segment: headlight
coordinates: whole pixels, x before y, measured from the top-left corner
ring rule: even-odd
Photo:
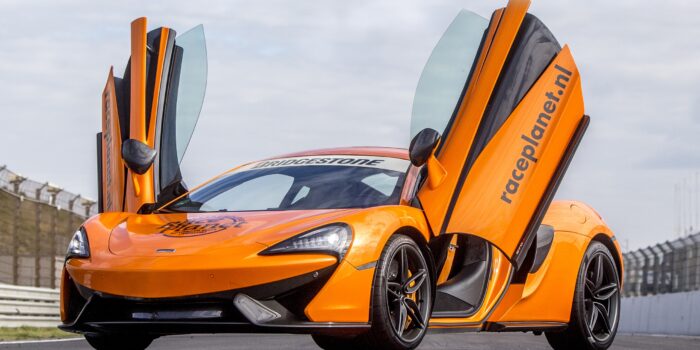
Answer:
[[[90,255],[89,248],[89,244],[87,239],[87,235],[84,229],[82,227],[75,232],[68,246],[66,254],[66,259],[71,258],[88,258]]]
[[[339,261],[342,260],[349,247],[352,240],[352,233],[350,228],[347,224],[337,223],[314,229],[291,238],[274,245],[260,253],[262,255],[268,255],[290,253],[297,253],[316,252],[329,254],[337,256]]]

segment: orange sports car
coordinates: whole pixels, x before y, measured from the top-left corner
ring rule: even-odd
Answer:
[[[310,334],[323,349],[414,349],[428,332],[528,331],[545,336],[554,349],[607,349],[614,339],[620,315],[622,260],[614,235],[595,210],[579,202],[552,199],[590,120],[585,114],[579,73],[567,45],[562,47],[541,20],[528,13],[529,0],[512,0],[488,19],[463,10],[450,25],[432,53],[419,80],[413,110],[409,150],[377,147],[328,149],[296,153],[245,164],[190,190],[184,184],[179,165],[200,114],[207,70],[203,29],[199,26],[179,36],[169,27],[148,31],[145,17],[131,23],[131,56],[122,79],[110,74],[102,96],[103,124],[97,139],[100,214],[88,219],[75,234],[69,246],[61,284],[61,329],[82,334],[95,349],[145,349],[156,337],[187,333],[281,332]]]

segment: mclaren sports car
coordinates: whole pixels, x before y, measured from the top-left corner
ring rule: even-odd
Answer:
[[[583,202],[552,200],[591,119],[585,114],[580,77],[569,46],[561,46],[546,26],[528,11],[528,0],[513,0],[487,18],[465,10],[459,13],[436,45],[417,83],[407,148],[353,147],[297,152],[243,164],[197,187],[186,186],[180,166],[201,110],[207,75],[206,49],[201,25],[180,35],[165,26],[149,31],[145,17],[131,23],[131,54],[122,79],[110,72],[102,97],[102,131],[97,134],[99,213],[82,224],[69,244],[61,282],[61,329],[82,334],[95,349],[144,349],[160,336],[194,333],[280,332],[309,334],[322,349],[414,349],[428,332],[515,331],[544,334],[554,349],[607,349],[614,340],[620,315],[620,293],[623,267],[618,242],[599,214]]]

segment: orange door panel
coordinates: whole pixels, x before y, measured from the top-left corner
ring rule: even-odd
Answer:
[[[527,13],[529,1],[515,0],[510,2],[504,11],[495,13],[484,37],[475,68],[456,113],[443,135],[444,144],[437,150],[436,157],[448,173],[440,187],[423,186],[418,194],[431,226],[436,232],[472,234],[483,238],[495,245],[517,266],[521,264],[549,203],[588,123],[588,118],[585,114],[578,71],[568,47],[562,48],[546,27],[535,17]]]
[[[109,74],[107,82],[102,96],[102,132],[98,134],[98,151],[100,164],[98,165],[101,170],[98,174],[100,182],[98,185],[101,196],[99,203],[100,212],[116,212],[123,211],[124,207],[125,168],[121,160],[122,137],[121,128],[123,124],[118,106],[116,84],[122,80],[116,80],[113,74],[113,68],[111,68]]]
[[[174,30],[163,27],[147,32],[147,18],[139,18],[131,23],[131,57],[123,78],[114,78],[111,73],[103,97],[103,131],[99,138],[100,160],[100,197],[99,201],[101,211],[116,211],[137,212],[148,204],[168,201],[183,192],[180,163],[199,115],[206,82],[206,52],[202,27],[197,27],[177,38]],[[128,168],[122,156],[122,147],[128,140],[155,153],[155,158],[145,171],[136,172]]]
[[[131,22],[130,98],[130,125],[129,138],[147,144],[146,107],[147,83],[147,19],[143,17]],[[153,177],[152,168],[143,174],[138,174],[130,170],[128,171],[125,210],[129,212],[136,212],[144,203],[150,203],[154,202]]]
[[[529,242],[523,239],[529,229],[537,228],[544,213],[548,204],[547,197],[551,195],[558,170],[580,125],[584,126],[587,121],[583,114],[583,102],[578,74],[569,50],[565,48],[532,88],[478,157],[470,170],[453,206],[452,215],[455,219],[448,222],[446,231],[471,233],[487,239],[511,257],[518,254]]]
[[[465,163],[481,119],[508,53],[510,47],[515,38],[521,21],[527,10],[529,2],[524,0],[524,4],[511,2],[506,10],[496,11],[486,32],[484,42],[476,62],[471,80],[467,84],[467,88],[451,127],[442,136],[444,143],[437,154],[437,158],[446,170],[447,175],[440,186],[431,189],[425,186],[419,190],[418,195],[433,231],[443,233],[450,202],[459,181],[459,175]]]

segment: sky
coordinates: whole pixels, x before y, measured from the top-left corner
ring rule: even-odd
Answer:
[[[111,64],[120,76],[129,54],[129,21],[141,16],[149,17],[149,29],[166,25],[182,33],[201,22],[207,35],[209,80],[201,118],[182,165],[187,183],[192,186],[240,163],[299,150],[358,145],[407,147],[413,94],[422,69],[435,43],[460,9],[466,8],[488,18],[495,8],[505,5],[504,0],[422,1],[60,1],[1,0],[0,11],[0,164],[37,181],[50,181],[72,192],[96,198],[95,135],[100,127],[100,96]],[[594,206],[616,233],[624,249],[633,249],[676,238],[679,226],[673,187],[686,179],[694,179],[700,167],[700,38],[700,2],[675,0],[564,1],[535,0],[529,11],[539,17],[562,43],[570,44],[581,74],[587,114],[591,115],[591,125],[556,197],[580,200]],[[698,219],[685,221],[684,227],[698,226]],[[690,218],[695,218],[700,207],[694,204]]]

